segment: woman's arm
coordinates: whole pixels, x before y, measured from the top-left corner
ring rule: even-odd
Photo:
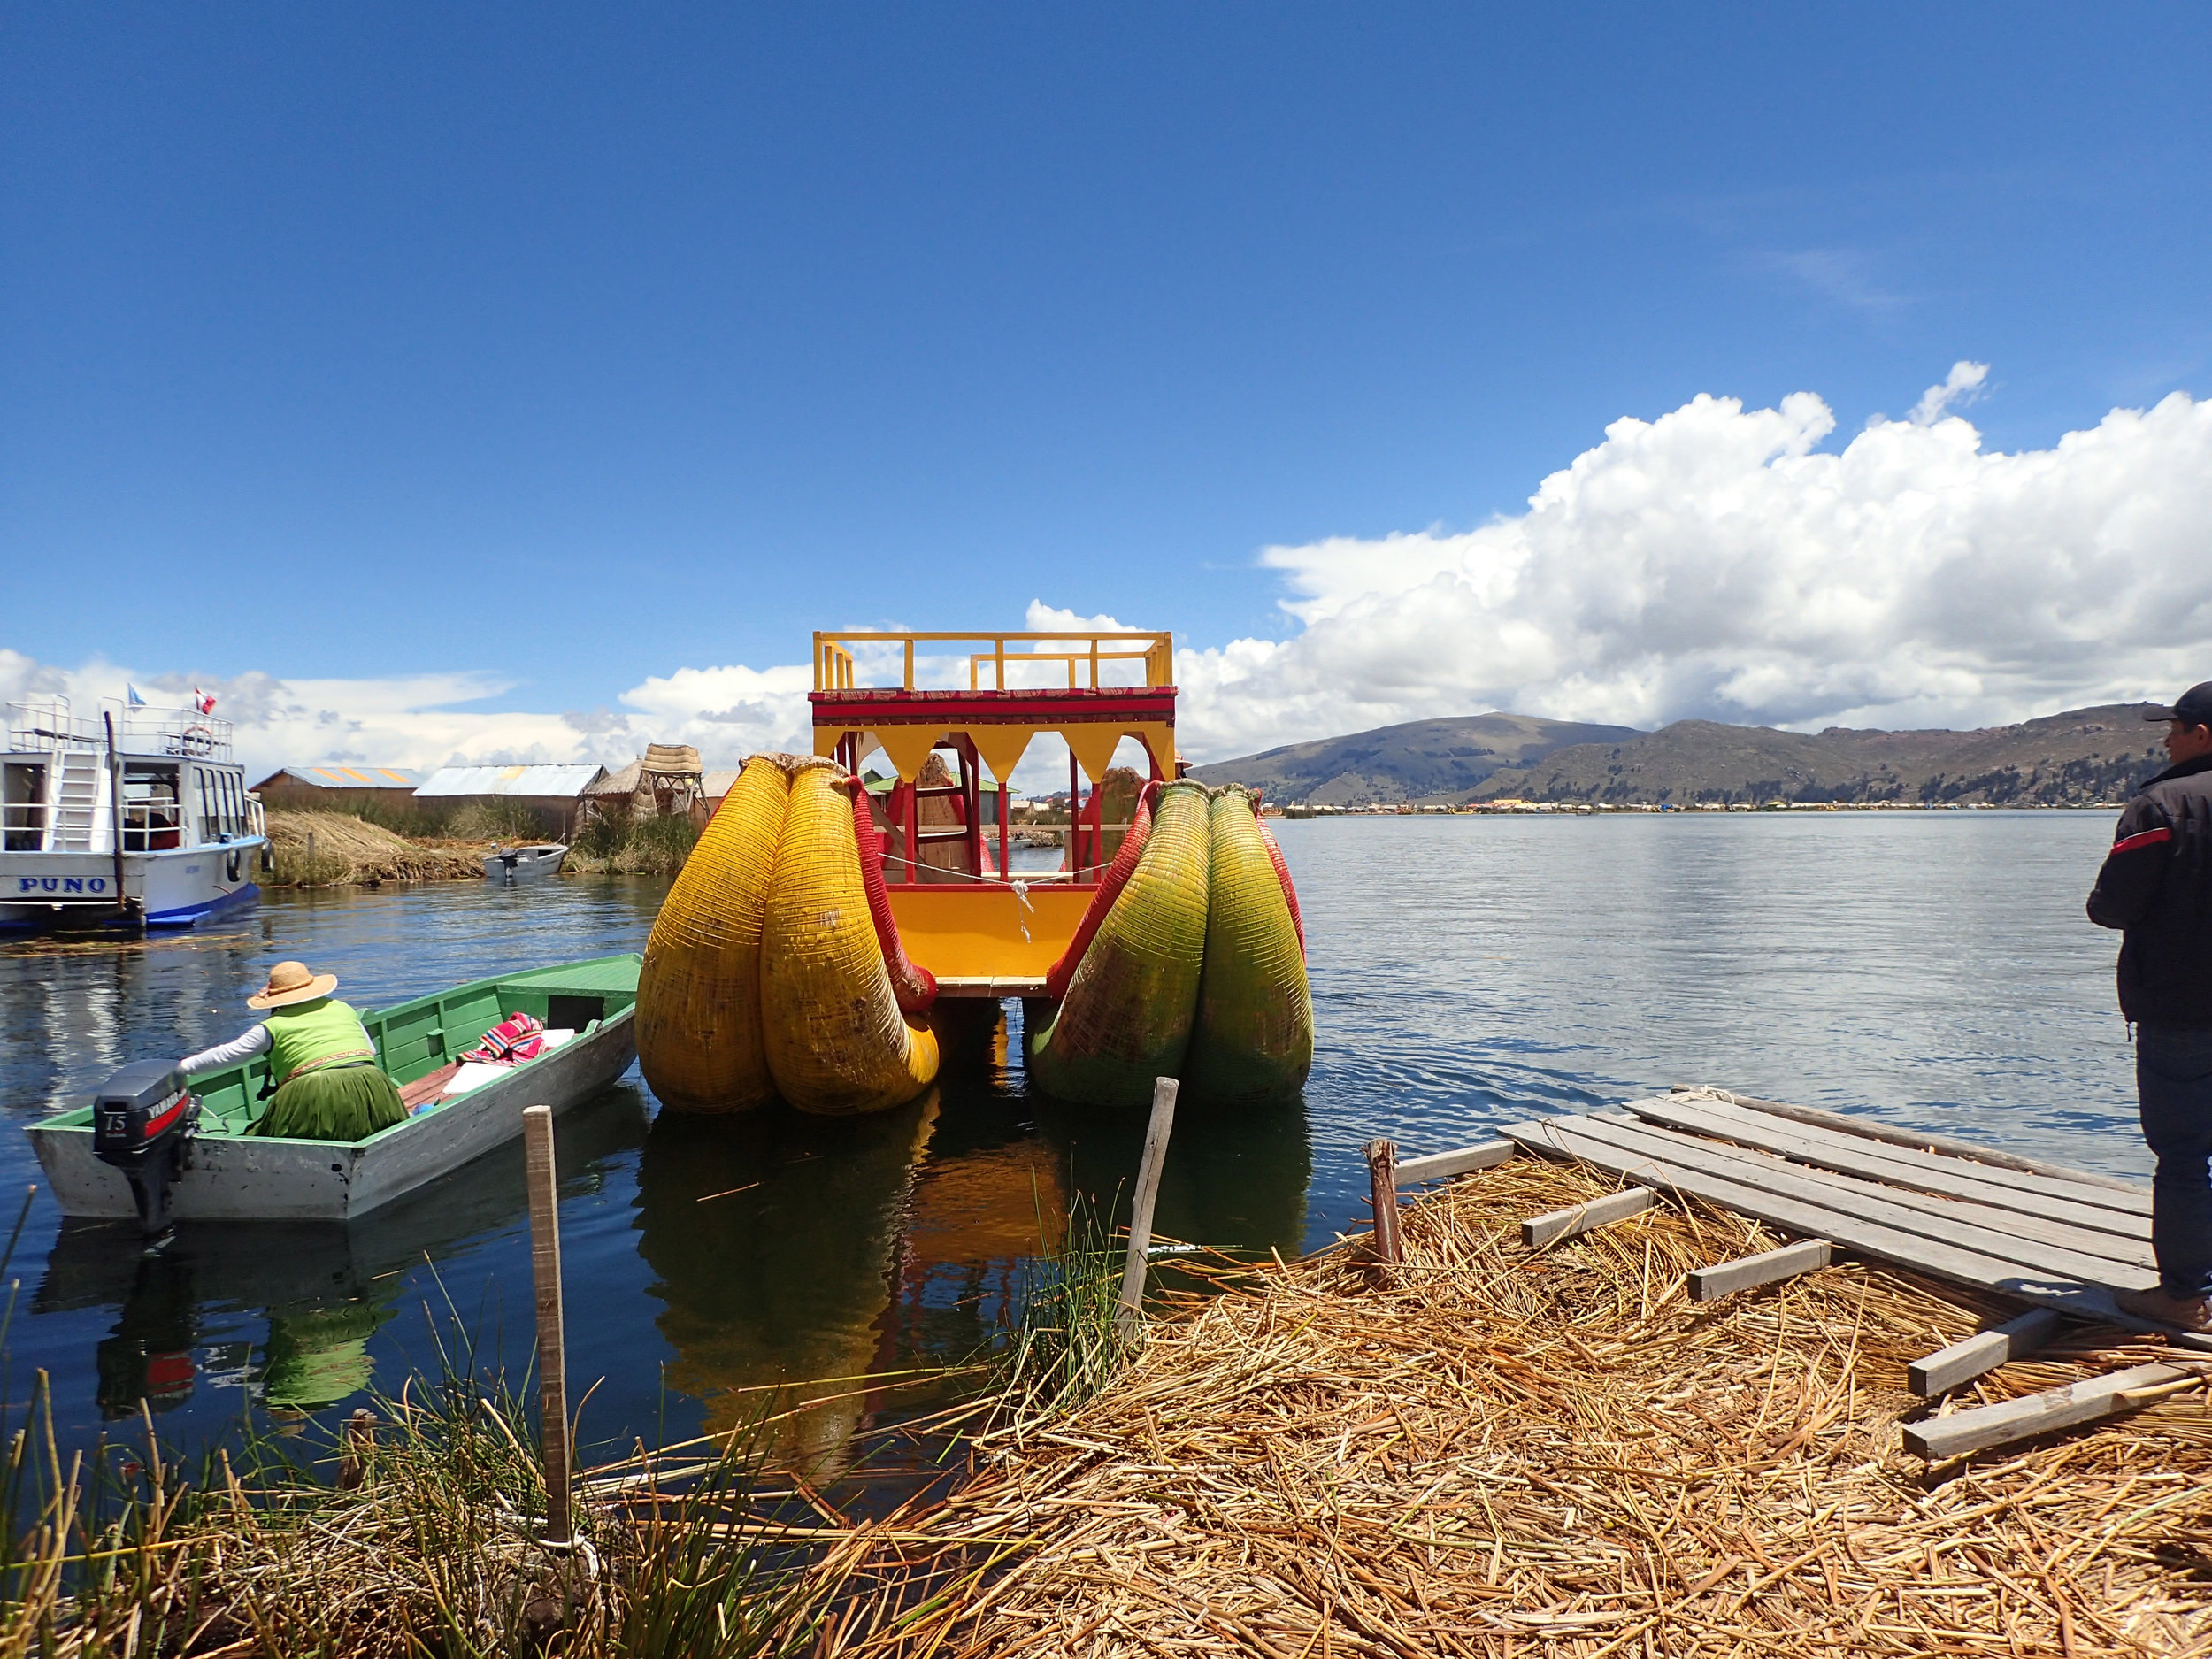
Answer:
[[[199,1052],[179,1062],[180,1067],[188,1076],[235,1064],[268,1051],[272,1044],[265,1024],[257,1023],[237,1038]]]

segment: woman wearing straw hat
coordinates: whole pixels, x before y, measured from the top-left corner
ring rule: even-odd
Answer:
[[[356,1010],[331,995],[338,982],[334,974],[315,974],[303,963],[287,960],[273,966],[263,990],[247,999],[250,1009],[272,1010],[269,1017],[234,1040],[192,1056],[179,1063],[188,1076],[265,1054],[277,1090],[250,1133],[286,1138],[356,1141],[403,1121],[407,1114],[396,1086],[377,1064],[374,1048]]]

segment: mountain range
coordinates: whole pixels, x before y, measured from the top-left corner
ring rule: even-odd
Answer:
[[[2143,719],[2146,704],[2125,703],[2070,710],[2014,725],[1963,731],[1827,729],[1816,734],[1687,719],[1652,731],[1496,713],[1422,721],[1294,745],[1192,770],[1204,782],[1257,785],[1273,803],[1345,807],[1402,803],[1454,803],[1508,798],[1594,803],[1899,803],[1924,804],[2082,805],[2120,800],[2163,764],[2160,727]]]

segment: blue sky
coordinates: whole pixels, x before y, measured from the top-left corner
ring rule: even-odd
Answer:
[[[1833,413],[1814,447],[1833,456],[1877,413],[1900,418],[1959,360],[1990,365],[1970,414],[1984,455],[2034,450],[2212,380],[2210,13],[2199,7],[429,7],[12,8],[0,37],[0,540],[10,572],[0,645],[34,665],[313,683],[480,674],[488,710],[591,709],[678,669],[799,663],[815,626],[1018,626],[1033,602],[1179,633],[1192,654],[1310,634],[1297,560],[1262,551],[1479,530],[1631,419],[1655,423],[1707,393],[1763,411],[1809,391]],[[2127,664],[2062,667],[2047,688],[1852,678],[1817,710],[1737,694],[1755,638],[1725,674],[1636,703],[1638,723],[1702,709],[1801,721],[1854,709],[1966,715],[2121,685]],[[1583,699],[1577,626],[1558,631],[1546,672],[1360,705],[1415,713],[1510,700],[1528,712],[1588,715],[1668,676],[1669,654]],[[2183,482],[2160,557],[2185,567],[2193,487]],[[1222,742],[1329,722],[1310,706]],[[2177,664],[2212,641],[2210,623],[2164,641]],[[1997,640],[1992,664],[2042,648]]]

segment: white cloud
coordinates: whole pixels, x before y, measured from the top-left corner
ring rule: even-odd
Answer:
[[[1908,417],[1913,426],[1930,426],[1947,413],[1955,403],[1964,406],[1978,401],[1983,391],[1990,365],[1962,359],[1955,364],[1943,382],[1927,388]]]
[[[1542,482],[1525,512],[1458,534],[1439,531],[1266,549],[1261,562],[1286,577],[1285,610],[1304,626],[1289,639],[1179,652],[1187,749],[1209,757],[1380,723],[1487,709],[1649,726],[1687,716],[1812,727],[1832,723],[1903,726],[2001,722],[2094,702],[2171,694],[2212,672],[2212,408],[2177,393],[2148,411],[2120,410],[2045,451],[1986,453],[1973,426],[1944,410],[1983,383],[1986,366],[1964,363],[1924,396],[1913,419],[1875,423],[1839,453],[1815,453],[1835,423],[1824,402],[1801,392],[1765,411],[1705,396],[1658,419],[1616,421],[1601,443]]]
[[[2119,410],[2045,450],[1993,453],[1955,409],[1986,385],[1987,365],[1962,361],[1901,420],[1877,420],[1837,454],[1816,451],[1836,423],[1820,397],[1801,392],[1766,410],[1704,395],[1655,420],[1619,419],[1598,444],[1541,482],[1525,511],[1460,534],[1434,530],[1265,549],[1258,562],[1282,579],[1288,637],[1177,649],[1182,746],[1197,761],[1393,722],[1493,709],[1650,726],[1688,716],[1783,726],[1993,724],[2096,702],[2170,695],[2212,672],[2212,406],[2176,393],[2149,410]],[[807,747],[807,666],[678,668],[624,693],[617,710],[472,713],[467,704],[511,689],[495,678],[467,672],[379,680],[202,680],[234,719],[250,765],[335,757],[403,764],[588,758],[619,765],[649,741],[694,742],[712,764],[762,749]],[[100,663],[63,671],[0,649],[0,695],[120,695],[125,682],[180,699],[191,680]],[[1031,631],[1118,626],[1036,601],[1024,620]],[[919,684],[965,685],[966,659],[949,654],[918,659]],[[862,650],[864,677],[897,683],[897,651]],[[1016,683],[1058,681],[1065,668],[1040,663]]]

